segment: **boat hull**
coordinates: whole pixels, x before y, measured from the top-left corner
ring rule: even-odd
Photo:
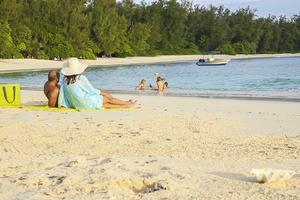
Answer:
[[[227,60],[217,59],[213,61],[201,62],[200,62],[195,63],[199,66],[212,66],[227,65],[229,61],[230,60]]]

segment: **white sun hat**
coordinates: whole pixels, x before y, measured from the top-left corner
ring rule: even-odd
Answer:
[[[83,73],[88,66],[88,65],[81,64],[77,58],[73,57],[71,58],[69,58],[63,65],[63,69],[62,67],[61,73],[66,76],[77,75]]]

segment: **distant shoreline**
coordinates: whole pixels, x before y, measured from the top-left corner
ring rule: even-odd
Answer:
[[[175,62],[179,62],[196,61],[200,58],[204,56],[210,56],[208,55],[173,55],[169,56],[142,57],[113,58],[98,58],[95,60],[81,60],[81,62],[90,66],[91,67],[99,66],[106,67],[125,65],[148,64],[170,63]],[[60,69],[64,61],[45,60],[31,59],[0,59],[0,74],[7,73],[23,72],[36,71],[43,71],[51,69]],[[245,59],[268,58],[273,58],[296,57],[300,57],[300,53],[291,54],[289,53],[282,54],[265,54],[243,55],[215,55],[214,58],[229,58],[234,60],[239,59]]]

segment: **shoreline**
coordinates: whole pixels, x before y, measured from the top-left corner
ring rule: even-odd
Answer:
[[[267,97],[255,96],[230,95],[228,95],[208,94],[197,94],[191,95],[193,94],[177,93],[167,93],[160,96],[171,97],[189,98],[204,99],[214,99],[235,100],[239,100],[260,101],[265,101],[286,102],[293,102],[298,103],[300,102],[300,98],[279,97],[275,97],[269,96],[271,97],[265,96]],[[158,96],[157,92],[152,92],[142,93],[144,92],[139,93],[138,91],[124,91],[116,90],[118,91],[108,90],[103,90],[112,93],[110,94],[124,95],[128,95],[149,96]]]
[[[175,55],[173,56],[167,56],[145,57],[138,57],[116,58],[97,58],[97,60],[81,60],[82,63],[90,66],[91,67],[101,67],[124,66],[128,65],[149,64],[157,64],[166,63],[181,62],[196,61],[200,58],[207,55]],[[41,71],[53,69],[60,69],[64,61],[43,60],[33,59],[0,59],[0,74],[9,73],[26,72],[37,71]],[[284,53],[286,54],[266,54],[244,55],[236,55],[232,56],[228,55],[215,55],[214,58],[228,58],[233,60],[246,59],[269,58],[275,58],[296,57],[300,57],[300,53],[290,54]]]
[[[300,98],[279,97],[265,96],[266,97],[258,96],[252,96],[232,95],[233,96],[228,95],[208,94],[196,94],[176,93],[172,92],[161,95],[158,95],[156,91],[149,91],[145,92],[143,91],[113,90],[109,90],[103,89],[103,91],[106,91],[112,94],[119,95],[130,95],[150,97],[156,96],[171,97],[187,98],[204,99],[216,99],[233,100],[260,101],[281,102],[285,102],[298,103],[300,102]],[[24,91],[34,91],[41,92],[43,88],[22,87],[20,88]]]

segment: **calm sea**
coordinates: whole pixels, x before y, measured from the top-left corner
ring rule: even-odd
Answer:
[[[135,87],[141,79],[145,79],[150,83],[155,85],[155,80],[154,73],[158,72],[168,81],[170,88],[167,95],[190,96],[213,97],[220,97],[261,98],[300,100],[300,57],[291,57],[289,58],[273,58],[255,59],[233,60],[226,66],[198,66],[193,62],[187,62],[164,64],[123,66],[119,66],[106,68],[91,68],[87,70],[85,74],[93,85],[98,88],[114,92],[129,93],[136,93]],[[29,72],[27,73],[22,73],[4,74],[0,75],[0,83],[20,83],[24,88],[41,89],[47,78],[47,72]],[[146,94],[156,94],[153,92],[146,92]]]

